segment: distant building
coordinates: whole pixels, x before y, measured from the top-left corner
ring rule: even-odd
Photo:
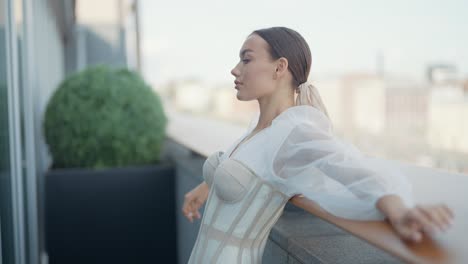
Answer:
[[[183,111],[195,113],[206,113],[212,110],[212,106],[213,88],[210,86],[200,81],[196,80],[187,80],[183,81],[180,81],[175,84],[173,102],[177,109]]]
[[[386,102],[385,93],[385,82],[379,77],[372,74],[353,74],[344,76],[340,81],[341,91],[338,95],[340,104],[339,109],[335,113],[339,115],[337,118],[341,122],[340,126],[347,132],[362,131],[373,134],[381,134],[385,128],[385,106]]]
[[[386,92],[386,133],[408,137],[417,137],[423,139],[426,137],[428,121],[428,112],[429,88],[424,86],[405,81],[397,83],[393,82],[388,82]]]
[[[67,32],[69,49],[67,55],[73,57],[66,62],[72,62],[72,65],[67,65],[71,71],[78,69],[82,69],[88,65],[99,64],[101,63],[109,65],[120,66],[128,66],[132,68],[139,69],[139,49],[135,47],[139,41],[139,30],[136,18],[138,14],[133,8],[137,1],[119,0],[100,0],[98,1],[86,0],[75,1],[75,22],[71,31]]]
[[[329,106],[329,111],[334,113],[333,118],[335,118],[343,129],[347,131],[363,132],[377,135],[390,133],[397,134],[408,135],[408,133],[420,136],[425,132],[427,125],[427,116],[428,88],[420,84],[415,84],[406,80],[386,79],[370,74],[354,74],[345,76],[337,83],[328,82],[328,87],[323,87],[325,105]],[[326,90],[332,87],[331,91]]]
[[[435,84],[449,83],[455,81],[459,79],[457,69],[454,65],[450,64],[433,64],[428,66],[426,74],[427,80],[430,83],[434,85]]]
[[[350,74],[338,79],[322,80],[315,82],[330,114],[334,126],[341,135],[357,144],[364,150],[374,153],[385,153],[385,155],[397,155],[401,158],[404,151],[406,156],[411,156],[412,152],[404,149],[418,147],[419,151],[427,145],[426,140],[428,116],[428,88],[421,84],[417,84],[404,80],[385,78],[372,74]]]
[[[462,82],[463,89],[466,95],[467,93],[468,95],[468,78],[463,81]]]
[[[468,153],[468,93],[466,93],[462,85],[455,86],[432,88],[429,103],[429,118],[428,139],[430,146],[437,149],[442,149]]]
[[[346,99],[342,96],[343,92],[343,88],[342,81],[336,78],[330,78],[326,79],[320,79],[312,82],[317,89],[320,95],[329,115],[334,127],[343,131],[345,126],[346,121],[346,117],[344,108],[348,105]]]

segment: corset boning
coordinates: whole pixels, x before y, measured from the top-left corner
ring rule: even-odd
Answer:
[[[288,199],[285,195],[276,190],[271,184],[265,181],[241,162],[230,158],[220,161],[221,152],[216,152],[208,158],[203,166],[203,177],[210,186],[210,190],[198,236],[188,263],[261,263],[264,247],[272,227],[280,216]]]

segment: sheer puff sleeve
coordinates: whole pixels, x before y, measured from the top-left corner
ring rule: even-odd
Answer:
[[[317,203],[328,212],[339,217],[357,220],[383,220],[384,216],[376,207],[377,200],[385,194],[395,194],[401,197],[406,206],[413,206],[412,188],[407,178],[397,166],[385,160],[367,156],[362,153],[352,145],[344,142],[333,135],[329,120],[323,113],[311,106],[299,108],[291,114],[294,121],[289,134],[282,139],[276,152],[272,154],[272,176],[284,193],[290,197],[300,194]]]

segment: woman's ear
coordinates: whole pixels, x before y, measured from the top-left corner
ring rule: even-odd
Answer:
[[[279,76],[281,76],[285,74],[288,70],[288,60],[286,58],[282,57],[277,60],[276,70],[276,74]]]

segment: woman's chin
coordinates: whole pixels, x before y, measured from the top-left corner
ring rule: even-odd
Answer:
[[[255,98],[246,97],[245,94],[244,96],[240,90],[237,90],[236,98],[240,101],[251,101],[257,99]]]
[[[239,95],[239,91],[236,96],[239,101],[249,101],[241,95]]]

